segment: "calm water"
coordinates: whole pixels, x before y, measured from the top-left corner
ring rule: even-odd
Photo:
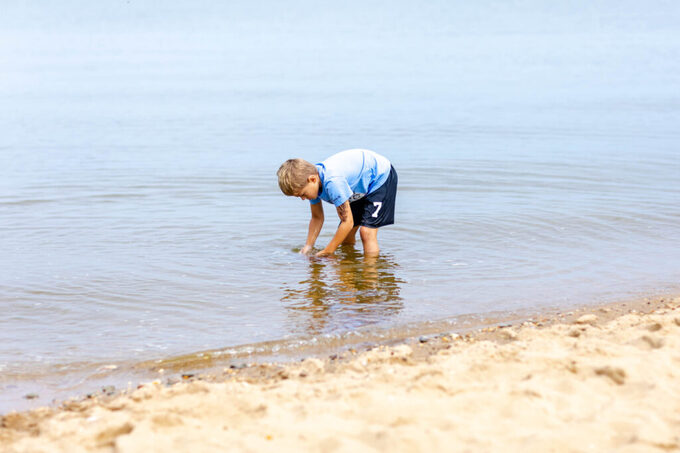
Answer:
[[[0,21],[0,412],[19,405],[22,393],[39,387],[42,404],[56,388],[81,391],[87,382],[69,377],[69,370],[94,370],[104,364],[143,361],[262,342],[318,341],[462,316],[609,301],[680,290],[680,8],[675,2],[591,2],[587,7],[547,6],[542,2],[457,4],[453,2],[349,2],[323,7],[314,2],[261,2],[218,7],[211,2],[70,2],[7,2]],[[315,161],[352,146],[372,149],[389,157],[400,174],[396,225],[380,230],[381,257],[365,260],[359,245],[320,261],[294,253],[305,242],[308,204],[279,194],[274,172],[283,160],[295,156]],[[324,246],[334,231],[333,209],[325,205],[327,222],[318,244]]]

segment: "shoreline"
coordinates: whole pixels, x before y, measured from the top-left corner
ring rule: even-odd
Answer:
[[[114,362],[106,361],[72,370],[51,372],[29,379],[5,374],[3,378],[6,386],[16,391],[11,395],[6,391],[0,402],[0,416],[15,411],[23,412],[42,407],[58,407],[62,402],[85,397],[98,396],[99,391],[109,396],[131,391],[141,383],[157,380],[173,383],[181,379],[183,375],[200,375],[207,379],[218,379],[226,368],[241,369],[263,364],[289,364],[310,357],[321,359],[341,354],[348,350],[359,350],[385,345],[390,346],[424,339],[429,341],[444,335],[458,335],[494,339],[493,330],[500,326],[514,326],[526,322],[534,322],[539,325],[572,320],[582,312],[598,310],[602,319],[610,319],[618,314],[632,309],[645,310],[651,304],[666,299],[673,299],[674,293],[610,302],[541,307],[520,310],[465,314],[434,321],[418,321],[392,327],[365,326],[353,331],[327,337],[317,336],[244,344],[172,356],[165,358],[126,362]]]
[[[116,395],[98,395],[65,401],[59,406],[6,414],[0,418],[0,441],[11,451],[153,451],[196,449],[220,451],[218,438],[239,449],[330,451],[336,449],[418,451],[456,446],[478,450],[583,450],[590,446],[649,451],[680,448],[680,392],[675,389],[680,370],[680,297],[664,296],[628,302],[581,307],[511,325],[502,324],[459,335],[450,332],[407,339],[392,345],[374,345],[361,350],[352,348],[326,358],[309,357],[300,362],[252,364],[205,374],[189,374],[164,384],[159,379]]]

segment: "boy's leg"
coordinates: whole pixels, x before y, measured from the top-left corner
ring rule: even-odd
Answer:
[[[378,228],[370,228],[363,225],[360,230],[360,236],[362,240],[364,252],[364,255],[377,255],[379,252],[379,247],[377,239]]]
[[[364,255],[378,255],[380,249],[377,240],[378,228],[384,226],[393,224],[398,177],[394,168],[391,168],[390,174],[385,183],[372,193],[367,195],[363,200],[363,212],[356,214],[355,218],[360,220],[361,225],[360,234],[363,243]]]
[[[360,226],[356,226],[350,231],[343,241],[342,244],[352,245],[356,243],[356,233]]]

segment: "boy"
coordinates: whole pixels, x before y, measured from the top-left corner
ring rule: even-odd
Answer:
[[[306,243],[300,253],[307,254],[312,248],[324,223],[324,215],[321,200],[332,203],[336,208],[340,223],[335,234],[328,245],[315,255],[319,256],[332,254],[341,243],[354,244],[356,232],[359,228],[365,255],[377,255],[379,251],[377,236],[377,228],[393,224],[396,194],[398,179],[397,174],[388,159],[372,151],[360,149],[352,149],[340,152],[315,165],[301,159],[290,159],[283,163],[277,173],[280,188],[285,195],[298,197],[304,200],[310,200],[311,216]]]

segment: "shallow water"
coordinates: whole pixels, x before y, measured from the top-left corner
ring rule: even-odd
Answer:
[[[112,363],[130,363],[271,341],[293,345],[316,338],[343,339],[349,332],[387,329],[460,317],[610,301],[680,289],[680,33],[676,31],[680,10],[673,4],[660,3],[653,8],[602,1],[581,9],[527,2],[511,10],[491,2],[471,5],[345,2],[330,9],[303,2],[221,6],[171,1],[161,9],[147,1],[128,6],[68,1],[53,5],[10,5],[0,19],[0,266],[0,411],[16,406],[18,392],[52,383],[41,395],[43,403],[55,386],[78,392],[86,384],[68,374]],[[314,161],[351,146],[369,148],[390,157],[399,174],[396,224],[380,231],[381,257],[365,259],[358,244],[328,259],[309,259],[294,253],[305,241],[308,204],[280,195],[274,175],[281,161],[297,155]],[[326,244],[334,230],[333,210],[326,204],[326,226],[317,245]]]

